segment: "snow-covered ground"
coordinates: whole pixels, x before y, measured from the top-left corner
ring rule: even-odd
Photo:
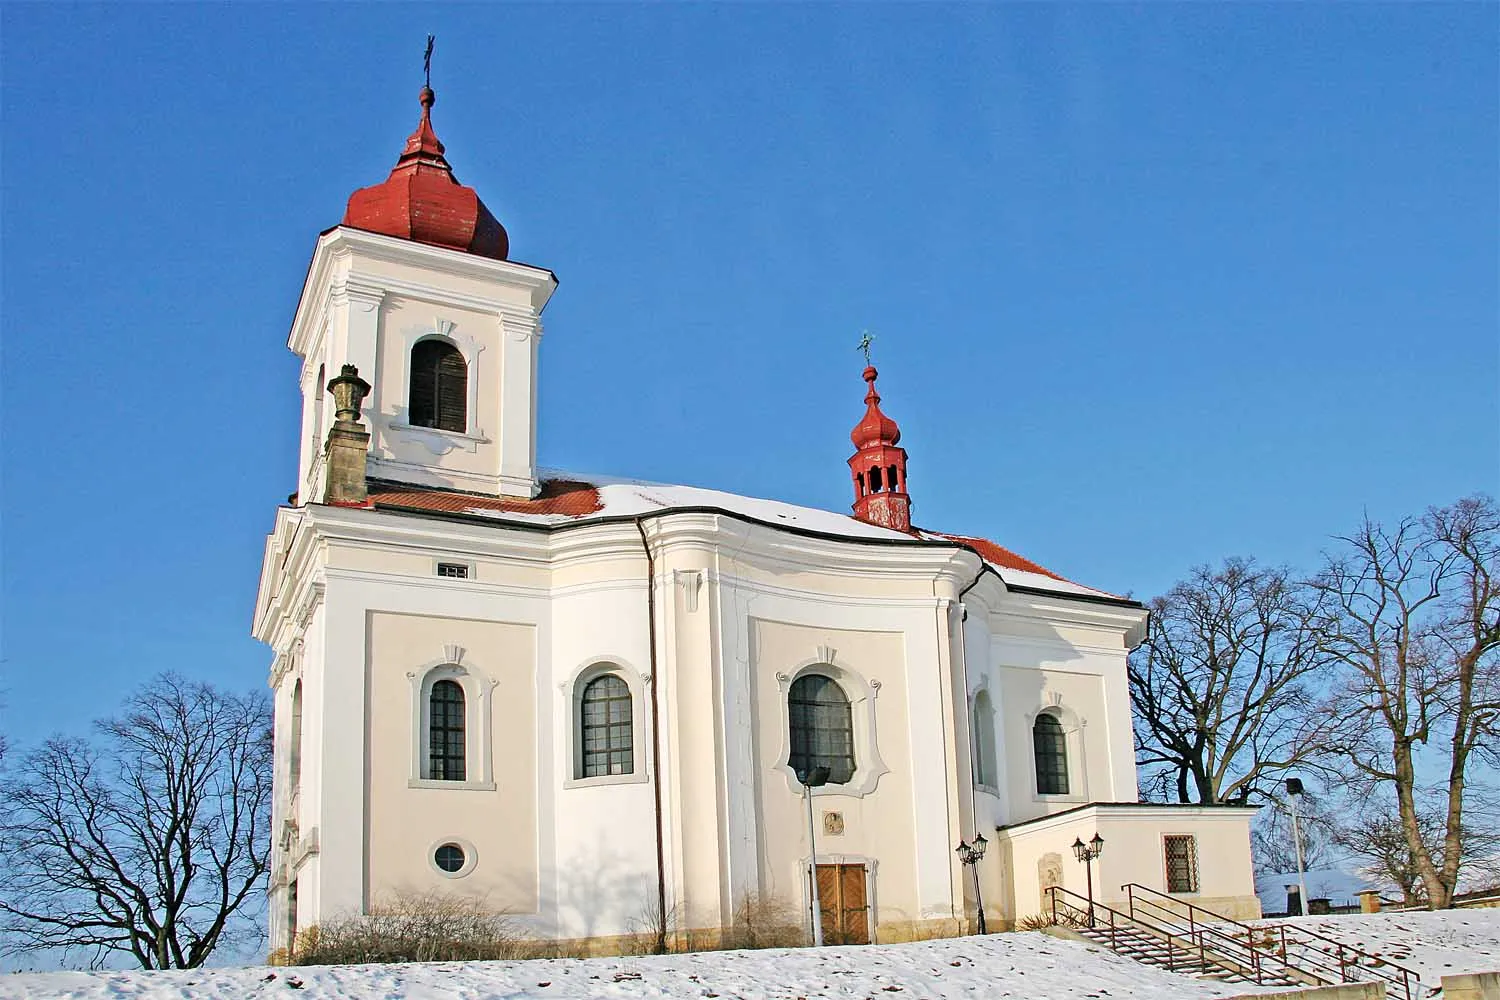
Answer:
[[[1422,911],[1283,918],[1270,919],[1264,923],[1287,923],[1311,930],[1411,969],[1429,986],[1439,986],[1442,975],[1469,972],[1500,971],[1500,908],[1476,909],[1431,912]]]
[[[1200,1000],[1231,995],[1245,990],[1156,970],[1097,948],[1029,932],[884,946],[696,953],[653,957],[416,965],[214,969],[189,972],[41,973],[0,976],[0,998],[103,1000],[238,1000],[278,997],[320,1000],[544,1000],[597,997],[642,1000],[844,998],[866,1000],[1006,998]]]
[[[189,1000],[238,1000],[279,997],[312,1000],[539,1000],[600,997],[615,1000],[745,1000],[836,998],[840,1000],[977,1000],[981,998],[1026,998],[1030,1000],[1200,1000],[1258,991],[1254,988],[1194,979],[1154,969],[1097,948],[1036,933],[1009,933],[887,946],[699,953],[649,957],[414,965],[212,969],[183,972],[26,973],[0,976],[0,1000]],[[1301,918],[1297,922],[1408,966],[1435,987],[1444,973],[1500,970],[1500,909]]]

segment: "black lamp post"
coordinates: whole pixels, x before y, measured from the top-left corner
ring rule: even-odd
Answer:
[[[831,769],[823,764],[797,771],[797,778],[804,788],[808,823],[810,860],[809,865],[811,914],[814,946],[819,948],[824,944],[823,940],[814,833],[814,822],[812,800],[812,789],[827,784]]]
[[[987,933],[985,914],[977,869],[977,864],[983,857],[988,844],[982,833],[977,833],[972,844],[961,841],[956,850],[960,858],[961,864],[972,869],[976,897],[978,933],[982,935]]]
[[[1089,926],[1093,927],[1095,922],[1092,895],[1092,862],[1098,858],[1102,852],[1104,840],[1097,832],[1087,845],[1080,838],[1076,838],[1072,846],[1077,860],[1086,864],[1088,909],[1088,916]]]

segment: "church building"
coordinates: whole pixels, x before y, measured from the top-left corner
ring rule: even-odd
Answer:
[[[273,650],[276,782],[269,910],[271,949],[288,948],[300,929],[434,893],[466,896],[546,937],[605,952],[665,922],[670,946],[714,941],[750,900],[780,904],[831,943],[891,942],[973,932],[1006,928],[1049,907],[1048,886],[1115,902],[1131,883],[1241,918],[1259,916],[1250,865],[1249,809],[1140,803],[1125,660],[1149,627],[1143,605],[1066,579],[990,540],[917,527],[900,428],[884,410],[874,366],[850,372],[850,514],[699,488],[577,475],[541,467],[536,442],[542,314],[558,283],[550,270],[513,259],[506,230],[473,189],[459,184],[432,126],[433,90],[422,88],[419,121],[387,180],[352,193],[341,223],[318,236],[287,343],[300,361],[302,415],[296,491],[278,511],[265,549],[252,631]],[[1074,858],[1089,841],[1103,846],[1095,861]]]

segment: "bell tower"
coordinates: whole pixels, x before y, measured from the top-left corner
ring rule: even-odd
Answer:
[[[911,532],[910,499],[907,490],[907,452],[899,446],[900,432],[898,425],[880,410],[881,398],[876,389],[877,369],[867,364],[862,377],[869,387],[865,396],[866,413],[850,434],[856,453],[848,460],[855,493],[853,515],[859,520],[905,532]]]
[[[419,93],[420,118],[386,180],[352,193],[341,223],[319,237],[287,343],[302,360],[303,426],[297,502],[322,499],[328,475],[324,439],[329,431],[328,376],[351,364],[370,385],[366,414],[369,426],[368,477],[528,500],[538,492],[535,419],[540,315],[557,284],[551,271],[511,260],[509,235],[474,189],[460,184],[432,125],[435,91],[425,85]]]

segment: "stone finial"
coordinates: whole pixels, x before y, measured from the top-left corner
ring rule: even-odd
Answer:
[[[326,479],[324,502],[332,505],[363,506],[367,505],[366,464],[370,435],[360,422],[362,404],[372,387],[359,376],[356,365],[344,364],[339,375],[328,382],[327,389],[335,399],[335,420],[329,431],[325,447]]]
[[[327,390],[333,394],[335,401],[335,417],[336,421],[358,424],[361,418],[362,403],[371,390],[371,386],[359,376],[357,367],[351,364],[344,364],[340,374],[328,383]]]

